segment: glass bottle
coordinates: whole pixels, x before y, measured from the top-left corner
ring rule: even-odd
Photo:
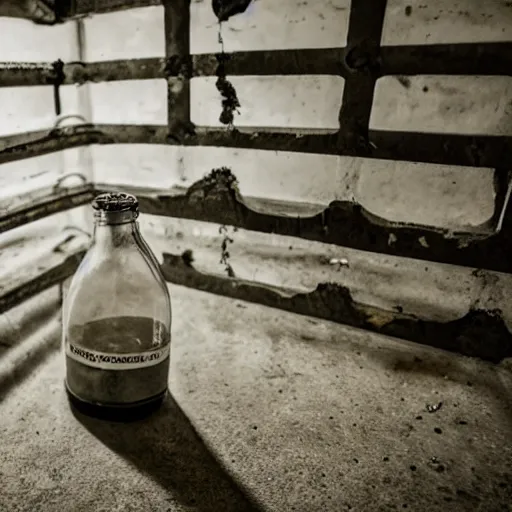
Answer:
[[[170,359],[171,304],[168,289],[156,258],[142,237],[136,220],[139,214],[136,196],[122,193],[106,193],[96,197],[93,204],[95,222],[93,241],[72,280],[63,308],[63,340],[66,362],[66,387],[71,404],[81,412],[93,416],[123,421],[145,416],[159,407],[167,391]]]

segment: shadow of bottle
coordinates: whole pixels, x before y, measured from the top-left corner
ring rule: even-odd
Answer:
[[[72,406],[71,410],[74,416],[85,428],[108,448],[134,465],[138,470],[158,483],[168,494],[169,501],[199,512],[258,512],[259,508],[249,500],[210,453],[173,397],[168,393],[160,409],[151,416],[139,421],[126,423],[104,421],[83,415]]]

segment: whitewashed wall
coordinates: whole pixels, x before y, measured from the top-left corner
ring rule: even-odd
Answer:
[[[243,195],[315,202],[321,209],[334,199],[355,199],[371,211],[388,219],[456,228],[485,222],[492,214],[494,206],[493,170],[341,157],[329,157],[215,148],[139,147],[130,148],[92,147],[96,180],[111,182],[128,181],[138,184],[170,185],[178,179],[184,184],[192,183],[218,165],[230,166],[240,182]],[[378,81],[371,121],[371,128],[466,133],[508,134],[512,129],[510,102],[512,94],[512,79],[497,77],[420,77],[411,78],[411,87],[405,88],[392,76]],[[313,2],[257,0],[247,12],[222,25],[221,33],[225,51],[341,46],[346,42],[349,2],[345,0],[319,0]],[[303,77],[231,77],[241,103],[240,114],[235,116],[235,126],[293,127],[304,131],[335,130],[343,91],[343,79],[338,77],[307,76]],[[95,60],[164,56],[163,10],[160,6],[94,17],[86,23],[87,57]],[[167,107],[164,81],[145,81],[89,85],[93,120],[103,122],[165,124]],[[431,9],[425,14],[421,3],[391,1],[386,15],[383,44],[400,44],[450,42],[452,37],[442,14]],[[511,36],[509,20],[499,2],[468,2],[458,2],[447,14],[459,29],[456,41],[505,40]],[[193,122],[201,126],[220,126],[221,98],[215,87],[215,78],[203,77],[191,80],[191,112]],[[208,1],[193,1],[192,6],[191,50],[195,53],[220,51],[219,27]],[[428,38],[410,30],[410,24],[428,26]],[[474,19],[486,19],[491,15],[493,20],[492,31],[483,22],[475,26]],[[413,6],[410,15],[406,16],[405,5]],[[134,35],[123,45],[127,31]]]
[[[239,179],[244,195],[309,201],[323,207],[334,199],[355,199],[371,211],[388,219],[443,226],[458,227],[483,223],[492,215],[494,200],[492,170],[342,157],[311,156],[213,148],[174,148],[137,145],[132,147],[92,147],[96,180],[111,182],[130,181],[136,183],[171,184],[178,173],[184,182],[192,182],[219,165],[228,165]],[[371,120],[371,128],[450,133],[509,135],[512,131],[512,78],[505,77],[413,76],[406,88],[394,76],[378,80]],[[236,16],[222,25],[221,33],[225,51],[342,46],[346,41],[350,0],[318,0],[314,2],[256,0],[246,13]],[[294,127],[304,131],[324,129],[335,130],[343,89],[343,78],[327,76],[284,77],[231,77],[242,106],[235,118],[235,126]],[[511,9],[499,0],[443,2],[417,2],[389,0],[382,38],[383,44],[426,44],[452,42],[502,41],[512,39]],[[166,80],[138,80],[63,87],[62,100],[64,113],[81,113],[95,122],[167,124]],[[93,16],[85,19],[85,58],[90,61],[165,56],[163,7],[155,6]],[[76,60],[79,54],[75,21],[56,27],[42,27],[24,20],[0,19],[0,60],[29,61]],[[8,108],[0,120],[0,135],[50,127],[55,120],[52,87],[0,88],[0,102]],[[219,27],[208,0],[196,0],[191,3],[191,49],[193,53],[220,51]],[[212,76],[191,80],[191,119],[200,126],[220,126],[221,99]],[[79,167],[86,174],[90,172],[78,150],[69,150],[65,158],[54,154],[55,167]],[[0,166],[0,179],[14,175],[6,166]]]
[[[238,178],[242,195],[311,203],[319,212],[333,200],[355,200],[377,215],[393,220],[454,228],[485,223],[494,210],[493,170],[359,158],[220,148],[191,148],[136,144],[75,149],[0,166],[0,208],[12,203],[14,196],[50,184],[63,174],[76,171],[97,182],[159,187],[189,186],[216,167],[228,166]],[[427,132],[512,135],[512,79],[504,77],[413,76],[406,87],[394,76],[378,80],[371,118],[371,128],[386,130],[411,130]],[[340,47],[346,43],[350,0],[255,0],[246,12],[221,25],[224,51]],[[233,124],[239,127],[295,128],[301,131],[336,131],[344,83],[342,78],[329,76],[275,77],[227,77],[236,88],[241,106]],[[389,0],[382,39],[384,45],[512,41],[512,9],[500,0],[432,0],[428,2]],[[464,269],[458,278],[451,267],[428,264],[424,268],[437,271],[399,280],[402,259],[374,256],[349,277],[320,266],[295,286],[309,288],[320,279],[358,286],[367,301],[382,305],[409,301],[409,311],[421,315],[426,301],[435,305],[432,317],[441,318],[440,308],[456,316],[463,313],[481,292],[481,284]],[[79,114],[96,123],[167,124],[166,80],[138,80],[64,87],[61,92],[64,113]],[[148,7],[86,18],[84,58],[89,61],[165,56],[163,7]],[[0,61],[73,61],[79,57],[76,21],[56,27],[41,27],[26,21],[0,19]],[[52,87],[0,89],[0,103],[8,107],[0,122],[0,135],[51,127],[55,121]],[[191,0],[191,53],[220,52],[219,27],[208,0]],[[201,126],[218,126],[222,102],[213,78],[193,78],[191,85],[191,121]],[[150,219],[142,224],[154,234],[176,235],[185,231],[217,241],[211,227],[198,222]],[[495,289],[486,288],[482,306],[499,304],[510,278],[495,273]],[[71,221],[85,223],[83,210],[71,213],[41,221],[56,230]],[[269,235],[246,235],[243,243],[259,248],[282,245]],[[275,267],[252,277],[263,282],[291,285]],[[380,287],[372,286],[372,281],[357,278],[356,273],[368,274],[370,266]],[[318,246],[298,241],[302,253],[319,251]],[[167,250],[184,249],[183,244],[171,239]],[[417,290],[423,286],[432,287],[428,300]],[[451,274],[453,286],[447,294],[445,278]],[[239,274],[250,279],[250,272],[240,264]],[[348,253],[343,248],[326,250]]]

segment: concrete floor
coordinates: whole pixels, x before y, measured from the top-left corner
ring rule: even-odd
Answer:
[[[407,509],[413,511],[512,511],[512,374],[509,367],[490,364],[321,321],[177,287],[170,286],[174,309],[171,390],[173,396],[155,416],[131,425],[103,423],[70,413],[63,389],[63,361],[58,348],[58,318],[45,331],[57,340],[38,356],[38,366],[7,393],[0,405],[0,511],[245,511],[382,511]],[[426,405],[443,404],[437,412],[427,412]]]

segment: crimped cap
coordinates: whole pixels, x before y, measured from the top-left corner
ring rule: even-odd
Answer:
[[[92,206],[95,210],[108,211],[106,212],[138,211],[138,200],[133,194],[110,192],[98,195],[93,201]]]

